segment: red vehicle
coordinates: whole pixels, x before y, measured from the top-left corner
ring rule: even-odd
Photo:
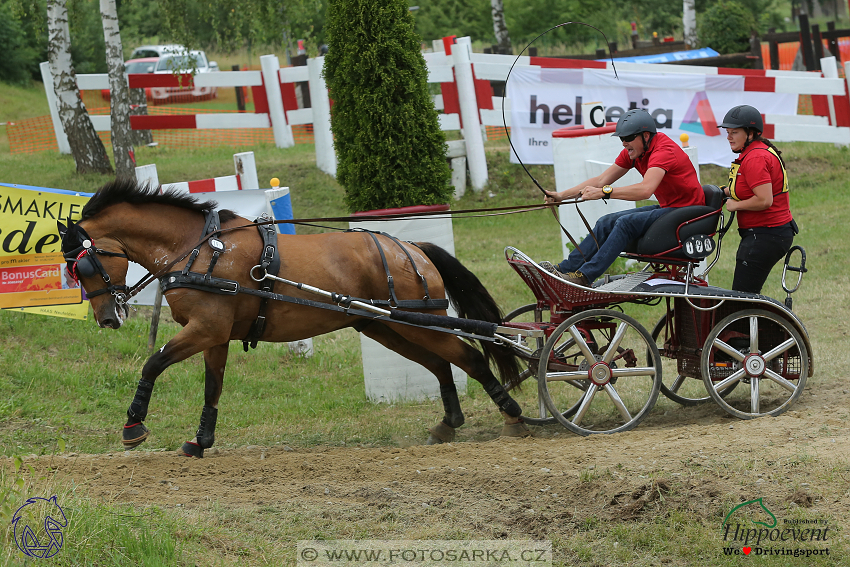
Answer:
[[[159,57],[145,57],[147,58],[130,59],[125,62],[125,74],[134,74],[153,73],[159,60]],[[110,100],[110,89],[102,89],[101,93],[104,100]],[[147,99],[149,100],[153,99],[150,87],[145,89]]]

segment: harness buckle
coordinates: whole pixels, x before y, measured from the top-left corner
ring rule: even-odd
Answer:
[[[238,282],[234,281],[225,281],[221,282],[220,281],[218,286],[219,290],[225,293],[232,294],[237,294],[239,290],[239,286]],[[232,286],[232,290],[228,287],[226,286]]]

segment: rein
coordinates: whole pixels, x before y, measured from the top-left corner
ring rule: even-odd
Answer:
[[[615,78],[619,79],[616,69],[607,36],[601,30],[594,26],[583,22],[577,22],[569,21],[553,26],[541,33],[527,44],[518,55],[509,70],[505,80],[505,96],[502,100],[502,105],[501,109],[505,133],[512,151],[517,160],[531,180],[546,197],[547,193],[521,160],[513,145],[508,128],[506,124],[505,111],[505,98],[507,98],[507,85],[512,71],[522,55],[537,40],[544,35],[558,28],[573,24],[582,25],[593,29],[603,35],[609,48],[609,53],[613,69],[615,74]],[[558,216],[554,209],[551,209],[556,221],[571,243],[579,252],[586,262],[588,259],[567,229],[561,224]],[[576,211],[587,229],[589,234],[593,238],[598,250],[600,246],[590,225],[578,206],[579,200],[571,201],[576,204]]]
[[[126,295],[127,300],[135,296],[154,281],[166,274],[177,264],[191,255],[193,251],[201,246],[211,238],[229,232],[254,227],[281,224],[306,224],[314,222],[335,222],[386,221],[400,219],[414,219],[419,217],[440,216],[453,216],[469,213],[496,213],[494,214],[473,214],[467,215],[463,218],[476,218],[520,213],[549,208],[554,212],[554,208],[563,204],[578,204],[581,200],[576,199],[556,204],[526,205],[490,208],[486,209],[466,209],[455,211],[434,211],[417,213],[412,215],[404,213],[390,213],[381,215],[334,217],[274,220],[255,222],[228,228],[223,228],[205,235],[191,248],[181,256],[170,262],[156,273],[149,272],[130,288]],[[570,236],[571,242],[575,243]]]

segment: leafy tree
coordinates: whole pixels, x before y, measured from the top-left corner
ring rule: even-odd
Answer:
[[[210,0],[200,3],[195,0],[158,0],[166,30],[175,41],[190,46],[215,46],[220,49],[228,50],[248,45],[280,45],[287,42],[290,47],[293,38],[303,38],[312,34],[322,12],[322,0],[288,0],[284,2],[277,0]]]
[[[439,127],[437,114],[428,92],[426,64],[420,50],[421,39],[414,31],[414,23],[405,0],[330,0],[327,25],[329,52],[325,60],[325,75],[333,103],[331,120],[338,160],[337,177],[346,190],[346,203],[351,211],[447,203],[451,195],[450,174],[445,155],[445,138]]]
[[[452,35],[460,37],[468,36],[475,40],[480,40],[495,43],[490,1],[486,0],[417,0],[418,9],[414,14],[415,27],[416,31],[428,44],[433,40]],[[504,13],[508,16],[509,12],[507,6]]]
[[[752,32],[756,29],[756,22],[751,13],[739,3],[733,0],[721,0],[709,8],[704,15],[699,30],[699,37],[701,45],[710,47],[722,54],[747,52],[750,48],[749,40]]]
[[[31,74],[38,65],[39,52],[31,43],[21,22],[14,16],[11,8],[7,2],[1,2],[0,7],[0,45],[4,54],[0,61],[0,81],[16,84],[25,84],[31,80]]]

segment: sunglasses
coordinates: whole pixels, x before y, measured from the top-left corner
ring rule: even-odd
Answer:
[[[623,143],[627,143],[631,142],[636,139],[636,137],[640,134],[636,133],[629,136],[620,136],[619,138]]]

